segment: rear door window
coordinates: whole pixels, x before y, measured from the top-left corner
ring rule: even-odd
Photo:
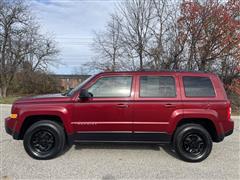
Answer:
[[[184,78],[183,76],[183,81],[185,92],[186,97],[213,97],[215,96],[215,92],[211,81],[208,77],[201,77],[189,76],[185,76]]]
[[[163,98],[176,97],[176,92],[175,81],[174,77],[170,76],[141,76],[140,79],[140,97],[152,97]]]

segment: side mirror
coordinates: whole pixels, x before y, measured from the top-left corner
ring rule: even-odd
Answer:
[[[93,97],[92,93],[89,93],[88,90],[84,89],[81,89],[79,96],[80,99],[87,99]]]

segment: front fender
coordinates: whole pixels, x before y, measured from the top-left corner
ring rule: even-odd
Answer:
[[[71,118],[72,114],[69,108],[63,106],[55,105],[49,105],[43,104],[45,105],[21,105],[21,108],[18,113],[18,121],[16,129],[16,131],[20,132],[21,127],[25,119],[31,116],[56,116],[60,118],[61,119],[65,129],[67,133],[72,134],[73,132],[73,128],[71,124]]]

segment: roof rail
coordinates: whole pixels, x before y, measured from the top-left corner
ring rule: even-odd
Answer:
[[[191,70],[177,69],[171,69],[173,70],[165,69],[143,69],[141,70],[136,70],[139,71],[151,71],[149,72],[153,71],[157,71],[170,72],[191,72],[202,73],[206,73],[209,71],[203,71],[195,70]]]
[[[202,73],[209,73],[208,71],[204,71],[188,70],[183,70],[175,69],[171,70],[167,69],[138,69],[140,70],[135,70],[127,71],[123,70],[125,71],[110,71],[103,72],[101,73],[106,73],[121,72],[187,72]]]

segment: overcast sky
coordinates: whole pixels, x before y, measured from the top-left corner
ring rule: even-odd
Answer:
[[[60,50],[59,60],[64,64],[57,67],[51,67],[50,70],[58,74],[69,74],[73,73],[76,69],[80,68],[82,63],[89,61],[93,55],[93,53],[91,50],[91,45],[93,37],[93,31],[99,31],[103,30],[109,18],[109,14],[113,12],[115,6],[119,0],[31,0],[31,6],[36,17],[41,26],[41,31],[46,34],[46,33],[54,38]]]

